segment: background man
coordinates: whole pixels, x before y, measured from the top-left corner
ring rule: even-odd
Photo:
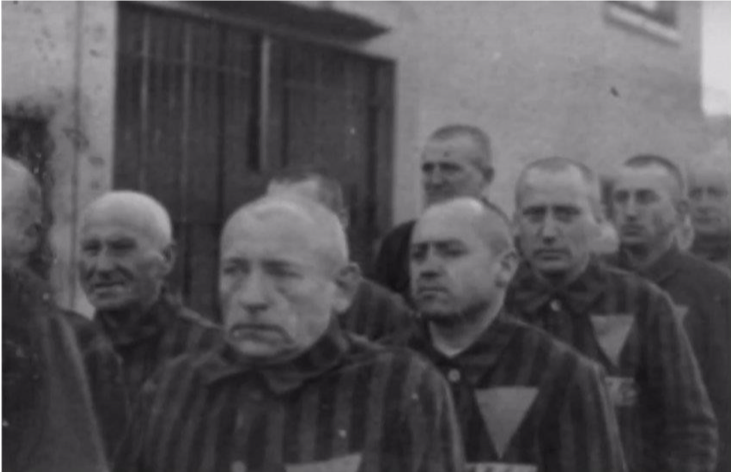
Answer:
[[[700,257],[712,262],[731,272],[731,158],[726,154],[721,156],[712,156],[713,158],[695,165],[689,169],[689,183],[690,213],[695,232],[695,237],[691,251]]]
[[[686,335],[674,315],[674,307],[668,296],[654,285],[632,274],[610,269],[591,256],[591,240],[596,236],[602,216],[598,180],[592,171],[582,164],[568,159],[555,157],[534,161],[523,170],[516,185],[516,226],[525,261],[514,278],[508,297],[508,309],[528,322],[537,325],[603,365],[609,374],[609,385],[619,422],[625,453],[630,470],[697,471],[713,471],[715,466],[717,446],[716,423],[700,373]]]
[[[367,279],[361,279],[351,304],[347,310],[337,317],[342,327],[351,332],[362,335],[372,340],[377,340],[405,328],[411,321],[412,316],[410,310],[401,297]],[[321,204],[337,215],[344,229],[347,229],[349,219],[342,188],[338,181],[328,177],[318,170],[304,169],[292,169],[276,176],[269,183],[267,194],[272,195],[288,194],[298,198],[306,198]]]
[[[627,160],[621,168],[613,190],[614,221],[619,230],[621,250],[616,262],[623,268],[636,272],[652,281],[670,294],[677,306],[677,315],[687,331],[702,373],[714,410],[719,421],[719,458],[717,471],[731,471],[729,452],[731,445],[731,307],[731,277],[721,269],[680,249],[675,234],[682,229],[688,209],[683,173],[673,162],[661,156],[651,155],[638,155]]]
[[[154,470],[159,472],[288,471],[463,471],[463,466],[458,428],[447,386],[437,371],[408,351],[383,348],[344,333],[332,316],[346,309],[358,284],[357,268],[349,262],[345,234],[336,217],[325,208],[310,201],[268,197],[240,208],[228,221],[222,234],[219,291],[227,344],[210,352],[188,355],[169,365],[146,391],[132,429],[120,456],[119,471]]]
[[[604,374],[600,366],[537,329],[507,318],[502,309],[505,292],[518,263],[508,220],[498,208],[471,198],[459,198],[431,206],[417,222],[412,240],[411,269],[413,298],[423,322],[407,335],[404,343],[431,359],[449,380],[459,415],[468,461],[479,470],[507,470],[515,467],[536,471],[623,471],[624,463],[616,420],[603,383]]]
[[[3,404],[3,451],[2,470],[14,472],[40,472],[63,471],[98,472],[108,470],[84,368],[75,336],[66,318],[54,304],[48,286],[28,268],[28,259],[39,243],[41,211],[41,189],[31,174],[19,163],[3,156],[2,171],[2,234],[3,274],[2,278]]]
[[[191,350],[204,349],[213,345],[219,334],[216,328],[197,314],[182,306],[165,287],[165,279],[174,264],[174,252],[169,215],[160,204],[147,195],[128,191],[118,191],[105,194],[86,208],[82,216],[80,253],[78,267],[81,284],[90,302],[96,309],[94,320],[109,339],[122,360],[125,381],[131,400],[135,399],[143,383],[162,363],[175,356]]]
[[[451,124],[440,128],[433,132],[427,141],[422,153],[422,184],[427,206],[459,196],[481,197],[485,194],[494,177],[493,161],[491,145],[487,134],[475,126],[462,124]],[[382,285],[403,296],[405,300],[410,301],[409,260],[409,246],[415,222],[412,220],[397,226],[385,236],[375,262],[374,279]]]

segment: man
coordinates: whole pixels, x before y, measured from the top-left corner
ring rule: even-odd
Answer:
[[[626,272],[608,268],[591,256],[591,246],[602,218],[598,180],[592,171],[581,163],[560,157],[539,160],[528,165],[520,175],[516,187],[516,228],[525,261],[511,284],[507,307],[527,322],[537,325],[603,365],[609,374],[608,383],[618,419],[627,462],[631,471],[713,471],[715,466],[717,446],[716,422],[701,376],[686,335],[674,316],[674,307],[667,294],[645,280]]]
[[[227,222],[222,235],[219,292],[223,315],[226,344],[211,352],[189,355],[168,366],[145,391],[132,428],[119,456],[118,471],[194,472],[285,471],[463,471],[458,426],[446,383],[434,369],[408,351],[379,347],[342,331],[333,316],[346,310],[358,282],[357,269],[349,262],[345,235],[335,215],[315,203],[270,196],[240,208]]]
[[[539,330],[508,318],[502,311],[505,292],[518,263],[508,220],[498,208],[471,198],[459,198],[431,206],[418,221],[413,234],[411,255],[412,295],[422,321],[404,339],[405,344],[430,358],[449,380],[461,425],[467,459],[475,470],[564,471],[623,471],[624,462],[614,413],[603,383],[604,374],[600,366]]]
[[[694,254],[715,264],[731,273],[731,166],[730,157],[726,154],[699,163],[689,168],[689,183],[690,213],[695,232],[695,237],[691,250]]]
[[[148,195],[129,191],[113,191],[102,196],[85,209],[82,218],[78,269],[82,288],[96,311],[94,319],[111,342],[122,361],[125,383],[132,403],[149,376],[166,361],[188,351],[211,348],[220,335],[215,327],[177,301],[165,286],[165,278],[171,270],[174,262],[174,251],[169,216],[163,207]]]
[[[28,170],[9,158],[3,157],[2,181],[3,239],[2,337],[3,345],[3,448],[2,470],[13,472],[100,472],[108,470],[84,368],[75,336],[65,317],[54,304],[48,286],[28,268],[29,257],[39,243],[41,208],[41,189]]]
[[[493,160],[490,140],[482,130],[472,125],[458,124],[450,124],[437,129],[428,139],[422,153],[422,184],[427,206],[459,196],[479,197],[484,195],[494,177]],[[401,295],[410,303],[409,258],[409,246],[415,222],[412,220],[397,226],[385,236],[375,262],[374,277],[375,281]]]
[[[351,304],[347,310],[338,317],[342,327],[350,332],[364,336],[369,339],[377,341],[402,329],[411,323],[411,312],[401,297],[367,279],[361,279]],[[343,191],[339,182],[327,176],[320,170],[305,168],[300,169],[291,169],[276,176],[269,182],[267,195],[291,195],[297,198],[306,198],[321,204],[337,215],[343,228],[347,230],[349,219],[347,208],[344,201]]]
[[[731,445],[731,277],[719,268],[680,249],[676,236],[682,228],[688,211],[684,177],[681,170],[671,161],[661,156],[651,155],[638,155],[627,160],[621,168],[613,190],[614,221],[619,231],[621,247],[616,263],[623,268],[637,273],[652,281],[670,294],[677,306],[677,316],[686,329],[700,367],[707,390],[719,422],[719,458],[717,471],[731,471],[729,452]]]

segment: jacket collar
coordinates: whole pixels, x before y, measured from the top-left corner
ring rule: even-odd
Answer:
[[[697,254],[704,258],[714,261],[722,261],[731,257],[731,234],[725,233],[724,234],[714,235],[697,235],[695,236],[691,250],[695,254]]]
[[[677,245],[673,244],[670,249],[663,254],[652,264],[642,269],[636,269],[631,266],[629,262],[629,258],[626,252],[620,248],[620,251],[617,258],[617,265],[622,269],[634,272],[656,283],[660,284],[677,273],[681,268],[681,264],[683,255]]]
[[[307,382],[317,378],[340,365],[343,361],[350,348],[350,342],[334,319],[323,336],[308,350],[294,359],[283,364],[267,366],[259,366],[251,364],[233,347],[227,343],[223,343],[217,348],[204,355],[198,366],[206,384],[211,385],[248,375],[253,375],[263,380],[272,392],[278,395],[285,394],[295,390]]]
[[[527,263],[522,263],[513,279],[510,300],[511,307],[518,308],[524,314],[536,314],[546,305],[557,300],[569,308],[574,313],[582,313],[587,311],[600,296],[606,287],[606,275],[604,264],[595,257],[592,257],[583,273],[569,283],[556,286],[552,285],[537,275]]]
[[[115,347],[122,347],[137,344],[151,338],[160,336],[182,307],[181,301],[166,288],[163,288],[159,297],[150,309],[145,312],[112,313],[103,311],[97,311],[95,318],[99,322],[102,329]]]
[[[449,357],[434,347],[427,323],[423,321],[416,322],[407,336],[406,346],[425,355],[435,364],[442,369],[456,366],[460,368],[469,383],[474,386],[478,384],[481,378],[490,373],[499,363],[503,354],[513,338],[520,324],[515,321],[509,319],[507,315],[501,313],[496,318],[469,347],[455,356]]]

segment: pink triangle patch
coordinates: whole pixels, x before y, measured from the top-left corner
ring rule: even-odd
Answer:
[[[598,342],[603,351],[616,367],[618,366],[620,355],[628,337],[630,331],[634,324],[634,317],[631,315],[592,315],[591,320]]]
[[[481,414],[497,452],[501,458],[504,454],[512,438],[523,421],[528,411],[534,402],[539,390],[533,387],[512,386],[514,387],[496,387],[475,391],[476,397]]]

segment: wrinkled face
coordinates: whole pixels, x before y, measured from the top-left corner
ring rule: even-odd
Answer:
[[[145,309],[152,305],[157,299],[165,277],[171,269],[172,261],[163,244],[144,223],[141,219],[127,216],[115,215],[108,212],[97,212],[86,215],[81,229],[81,245],[78,266],[80,282],[91,304],[98,310],[120,310]]]
[[[440,211],[438,214],[434,213],[425,215],[416,226],[412,239],[410,260],[411,292],[419,313],[427,320],[437,323],[457,323],[465,319],[472,319],[485,311],[493,302],[497,302],[497,294],[505,288],[500,288],[498,283],[501,273],[501,255],[495,255],[466,215]]]
[[[706,171],[691,174],[689,193],[691,219],[696,233],[711,235],[721,234],[725,235],[731,233],[731,196],[728,189],[731,184],[728,179],[731,177],[728,173],[705,170]]]
[[[484,174],[476,164],[481,158],[479,149],[470,136],[458,136],[444,140],[431,140],[427,142],[422,155],[422,175],[424,191],[427,205],[451,199],[460,196],[466,196],[479,197],[484,188],[488,183]]]
[[[256,362],[276,362],[289,359],[306,350],[316,342],[325,332],[336,309],[336,287],[330,266],[322,256],[318,242],[322,235],[298,217],[281,213],[262,216],[242,215],[241,219],[227,229],[222,241],[219,281],[219,293],[228,342],[242,354]]]
[[[647,248],[667,241],[680,223],[679,216],[674,203],[672,194],[673,184],[672,178],[665,169],[659,166],[649,166],[637,168],[624,167],[620,171],[612,193],[613,217],[622,244],[629,247],[636,246]]]
[[[521,249],[528,262],[539,274],[552,279],[561,279],[577,275],[583,269],[589,258],[592,243],[599,233],[599,225],[591,204],[589,188],[578,169],[570,168],[562,171],[554,172],[535,169],[529,171],[520,192],[516,210],[516,225]]]

